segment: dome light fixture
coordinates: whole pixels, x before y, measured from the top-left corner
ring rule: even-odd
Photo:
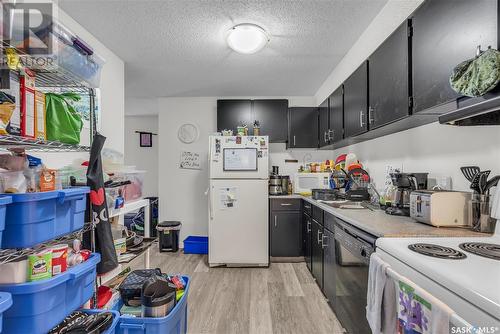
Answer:
[[[252,54],[257,52],[261,50],[270,40],[269,36],[263,28],[257,25],[248,23],[242,23],[244,24],[239,24],[231,28],[228,32],[226,40],[229,47],[235,51],[239,53],[246,54]]]

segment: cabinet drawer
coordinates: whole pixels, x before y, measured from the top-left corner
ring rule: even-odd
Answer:
[[[312,208],[312,218],[317,222],[322,225],[323,225],[323,210],[318,207],[313,205]]]
[[[332,232],[334,231],[334,229],[336,218],[332,214],[325,212],[324,215],[324,227]]]
[[[312,204],[306,201],[303,201],[303,209],[306,214],[310,216],[312,215]]]
[[[271,210],[274,211],[300,211],[301,207],[301,200],[299,199],[271,199]]]

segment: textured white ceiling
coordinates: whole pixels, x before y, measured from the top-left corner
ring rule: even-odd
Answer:
[[[126,97],[188,96],[313,96],[319,87],[388,0],[377,0],[283,1],[277,0],[262,1],[182,0],[171,1],[123,0],[59,0],[60,7],[124,60],[126,65]],[[225,32],[234,25],[247,22],[258,24],[268,31],[272,39],[265,49],[255,55],[241,55],[230,50],[225,42]]]

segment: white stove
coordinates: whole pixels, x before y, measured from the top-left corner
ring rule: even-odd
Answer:
[[[397,272],[406,277],[433,295],[454,310],[456,314],[474,326],[482,327],[489,326],[499,329],[494,332],[500,333],[500,259],[496,259],[477,255],[460,248],[460,244],[469,242],[495,244],[500,246],[500,221],[497,225],[497,233],[491,237],[445,238],[379,238],[376,243],[377,248],[376,252]],[[423,246],[420,244],[428,244],[449,247],[450,249],[438,249],[439,254],[451,255],[451,258],[443,258],[421,254],[409,248],[423,248],[425,252],[430,246]],[[493,255],[498,254],[498,249],[493,249]]]

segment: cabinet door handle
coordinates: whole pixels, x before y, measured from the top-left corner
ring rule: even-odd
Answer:
[[[334,130],[329,129],[328,132],[328,137],[329,141],[332,141],[334,138]]]
[[[295,148],[296,144],[296,137],[294,134],[293,139],[293,145]]]
[[[275,214],[274,219],[274,226],[276,229],[277,225],[277,217]]]
[[[321,236],[322,232],[318,230],[317,235],[317,242],[319,245],[322,244],[322,240]]]
[[[311,206],[309,205],[305,205],[303,206],[307,209],[311,209]]]
[[[282,203],[279,205],[284,206],[290,206],[293,204],[289,203]]]
[[[328,236],[327,236],[323,234],[322,239],[322,246],[323,248],[327,248],[328,247],[328,243],[326,242],[325,241],[325,237],[327,242],[328,240]]]
[[[373,124],[375,120],[375,109],[370,106],[368,109],[369,120],[369,124]]]
[[[309,219],[307,222],[307,233],[310,233],[311,231],[311,223]]]
[[[360,126],[360,127],[364,127],[363,116],[364,118],[364,112],[361,110],[359,114]]]

